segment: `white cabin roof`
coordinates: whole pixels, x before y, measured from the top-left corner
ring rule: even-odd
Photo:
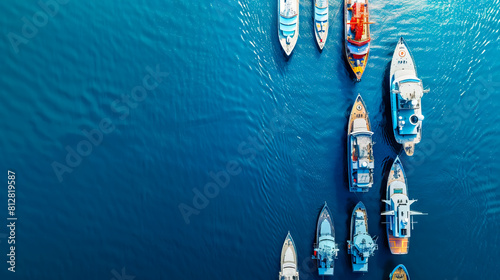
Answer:
[[[288,247],[285,252],[284,260],[285,264],[284,263],[285,268],[287,266],[286,262],[292,262],[293,265],[296,265],[294,264],[295,260],[294,253],[292,249],[292,247]]]
[[[395,72],[394,77],[395,81],[399,83],[399,95],[406,100],[417,100],[422,98],[423,94],[423,87],[420,79],[416,75],[414,71],[408,70],[403,70]]]
[[[365,119],[359,118],[357,119],[355,119],[353,123],[353,132],[368,131],[367,128],[367,124]]]
[[[321,226],[320,230],[321,236],[326,235],[331,235],[331,227],[329,222],[327,221],[329,220],[324,219],[321,224]]]

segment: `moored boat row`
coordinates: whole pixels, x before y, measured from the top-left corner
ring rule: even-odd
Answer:
[[[413,156],[416,144],[421,141],[423,116],[421,99],[426,92],[420,79],[417,75],[415,62],[404,39],[401,37],[396,45],[390,65],[389,84],[389,96],[391,107],[391,128],[396,142],[402,145],[403,149],[408,156]],[[347,131],[347,155],[349,192],[366,193],[373,187],[375,166],[373,132],[367,107],[359,94],[355,100],[350,112]],[[398,155],[391,166],[387,179],[386,196],[382,201],[385,205],[385,210],[381,214],[385,219],[387,239],[390,252],[395,255],[408,254],[414,215],[427,215],[410,209],[415,200],[409,199],[407,178]],[[344,46],[346,60],[357,81],[361,80],[366,68],[370,51],[371,42],[369,5],[368,0],[344,0]],[[369,234],[368,227],[368,212],[361,200],[354,208],[351,217],[349,240],[347,242],[347,251],[350,257],[353,272],[368,273],[368,262],[378,248],[377,237]],[[325,202],[316,225],[316,234],[312,259],[316,261],[319,276],[334,276],[334,266],[339,250],[335,237],[333,218]],[[279,0],[279,14],[278,19],[280,43],[287,56],[291,54],[297,42],[299,31],[299,0]],[[314,31],[316,41],[321,51],[324,47],[328,36],[329,20],[329,9],[328,0],[314,0]],[[298,280],[297,251],[289,233],[283,247],[280,280]],[[406,266],[401,264],[396,267],[388,277],[393,280],[410,280]]]
[[[368,262],[378,248],[377,241],[378,237],[371,236],[368,231],[368,216],[366,208],[361,201],[354,208],[351,217],[350,235],[349,236],[347,252],[351,257],[352,271],[357,272],[364,273],[368,272]],[[335,267],[335,259],[337,259],[339,248],[335,238],[335,230],[333,220],[329,210],[326,201],[317,219],[315,242],[313,246],[313,254],[312,259],[316,261],[316,266],[318,270],[318,275],[323,276],[333,276]],[[282,246],[279,279],[282,280],[299,280],[299,271],[297,257],[297,249],[289,231]],[[390,279],[409,279],[409,275],[404,265],[398,265],[390,275]],[[404,199],[401,197],[393,197],[393,199]],[[390,244],[391,251],[394,255],[393,247]]]
[[[425,93],[430,91],[424,89],[421,79],[418,78],[415,63],[406,43],[402,36],[398,42],[394,52],[390,68],[390,89],[389,96],[391,107],[391,111],[392,129],[396,142],[402,145],[405,152],[408,156],[413,156],[416,144],[420,142],[422,137],[422,123],[424,119],[422,112],[422,104],[421,99]],[[348,126],[348,155],[349,181],[350,191],[355,192],[367,192],[373,183],[372,175],[374,162],[372,149],[373,145],[371,138],[372,132],[367,108],[360,95],[358,95],[351,110]]]
[[[414,60],[404,39],[401,37],[398,42],[391,61],[389,78],[392,121],[392,129],[396,142],[402,145],[406,154],[410,156],[414,154],[415,145],[421,141],[422,133],[422,123],[423,119],[421,99],[428,90],[424,90],[422,82],[418,77]],[[369,19],[369,5],[368,0],[344,0],[344,35],[345,55],[348,63],[357,80],[360,80],[366,68],[371,44],[370,24],[374,24]],[[281,46],[287,56],[290,56],[297,43],[299,32],[299,0],[278,0],[278,35]],[[320,49],[324,48],[328,36],[329,20],[329,5],[328,0],[314,0],[314,31],[316,40]],[[361,187],[356,190],[364,192],[368,189]]]
[[[369,22],[369,5],[368,0],[344,0],[344,43],[346,59],[357,80],[361,79],[367,65],[371,39],[370,30],[370,26],[373,22]],[[278,37],[282,48],[287,56],[290,56],[296,45],[299,35],[299,9],[300,5],[299,0],[278,0]],[[323,50],[329,33],[329,0],[313,0],[314,4],[314,14],[313,18],[314,24],[314,35],[317,43],[320,50]]]

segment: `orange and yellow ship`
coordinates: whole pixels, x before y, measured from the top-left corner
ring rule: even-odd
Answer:
[[[398,156],[390,169],[387,185],[386,200],[382,200],[386,205],[386,211],[381,214],[386,217],[387,233],[390,250],[392,254],[407,254],[409,250],[409,240],[413,226],[413,215],[427,215],[417,211],[410,211],[410,205],[417,201],[408,199],[408,191],[406,178],[402,164]]]
[[[369,25],[373,23],[369,21],[369,17],[368,0],[344,0],[345,38],[345,47],[347,60],[358,81],[360,80],[365,70],[367,64],[370,47],[370,43],[371,39],[370,34],[370,29]]]

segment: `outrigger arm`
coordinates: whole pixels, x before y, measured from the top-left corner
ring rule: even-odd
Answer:
[[[424,213],[417,211],[410,211],[410,215],[412,216],[415,215],[428,215],[428,213]]]
[[[393,216],[395,215],[394,210],[389,210],[391,211],[386,211],[381,213],[381,215],[386,216]]]

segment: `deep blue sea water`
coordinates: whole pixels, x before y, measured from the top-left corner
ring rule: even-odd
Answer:
[[[499,177],[500,63],[497,58],[500,23],[499,0],[457,1],[371,1],[371,12],[373,41],[368,66],[361,83],[353,82],[343,57],[341,1],[330,1],[330,33],[323,53],[318,52],[312,31],[312,1],[301,1],[300,37],[291,59],[285,59],[278,43],[276,27],[276,1],[88,1],[62,0],[48,17],[38,2],[5,0],[0,3],[1,54],[0,75],[0,173],[5,177],[0,185],[0,279],[278,279],[279,253],[288,230],[297,244],[301,279],[318,279],[311,257],[316,219],[325,200],[331,208],[341,249],[335,270],[335,279],[386,279],[396,264],[404,263],[413,279],[496,279],[499,257],[500,201]],[[399,36],[404,36],[417,63],[419,76],[432,91],[424,97],[424,136],[412,159],[406,156],[389,131],[388,67]],[[387,171],[398,153],[406,167],[410,197],[420,200],[412,208],[430,214],[417,219],[408,256],[390,255],[381,213]],[[376,168],[374,188],[367,194],[349,194],[346,173],[346,133],[348,113],[357,94],[361,92],[370,114],[374,131]],[[360,199],[368,207],[370,233],[379,236],[379,249],[370,261],[368,274],[353,275],[346,251],[350,213]],[[7,170],[16,171],[16,273],[7,271]],[[206,187],[213,193],[207,201],[195,200],[200,209],[185,219],[179,208],[194,207],[193,198]],[[223,188],[214,188],[215,178],[223,179]],[[95,144],[86,141],[85,133],[91,133]],[[87,156],[76,158],[72,151],[78,150]],[[67,172],[58,177],[53,166]],[[38,27],[29,25],[34,16]]]

